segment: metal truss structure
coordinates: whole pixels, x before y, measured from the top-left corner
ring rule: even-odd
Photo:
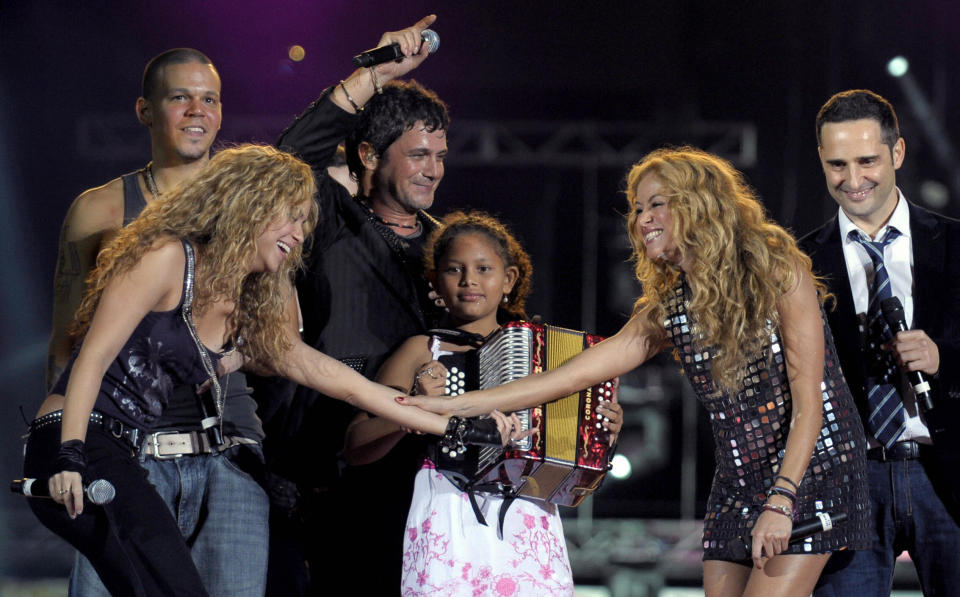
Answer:
[[[742,169],[754,167],[757,160],[757,129],[753,123],[699,121],[664,123],[633,121],[528,121],[458,120],[450,130],[448,163],[457,166],[509,165],[516,166],[579,168],[602,167],[622,167],[641,158],[646,153],[657,146],[690,144],[724,157]],[[90,114],[78,121],[76,138],[79,153],[92,160],[109,161],[126,161],[133,155],[142,154],[147,146],[144,128],[125,114]],[[291,120],[293,116],[275,115],[250,116],[234,115],[227,122],[225,130],[233,141],[272,142]]]

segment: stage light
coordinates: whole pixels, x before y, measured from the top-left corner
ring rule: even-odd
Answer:
[[[901,77],[907,73],[909,68],[909,63],[905,57],[901,56],[896,56],[887,62],[887,70],[890,75],[896,78]]]
[[[294,45],[289,48],[288,52],[288,56],[291,60],[295,62],[299,62],[303,60],[305,56],[305,50],[302,46],[298,45]]]
[[[925,180],[920,187],[920,196],[924,203],[929,207],[937,210],[945,208],[950,200],[950,193],[948,187],[944,184],[938,181],[932,180]]]
[[[611,461],[612,467],[609,474],[615,479],[621,480],[629,478],[632,473],[632,466],[629,459],[625,456],[621,454],[616,454]]]

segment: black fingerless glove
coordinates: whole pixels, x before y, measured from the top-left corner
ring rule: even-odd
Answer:
[[[501,446],[503,441],[495,419],[491,418],[474,418],[467,419],[467,428],[463,437],[463,443],[470,445],[478,445]]]
[[[502,445],[502,439],[495,420],[491,418],[464,418],[453,415],[448,421],[445,433],[440,440],[441,453],[454,457],[465,450],[467,445],[485,445],[498,446]]]
[[[58,472],[65,471],[78,472],[84,480],[87,474],[87,461],[84,448],[84,442],[78,439],[74,439],[61,443],[55,462],[55,470]]]

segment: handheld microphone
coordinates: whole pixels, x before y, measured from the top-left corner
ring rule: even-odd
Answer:
[[[375,66],[386,62],[393,61],[400,62],[404,57],[399,44],[395,42],[392,44],[368,50],[352,58],[353,65],[358,68]],[[439,46],[440,41],[438,35],[432,29],[426,29],[421,32],[421,43],[426,43],[429,53],[435,53]]]
[[[789,542],[792,544],[801,541],[806,538],[817,533],[831,530],[835,524],[845,521],[848,518],[846,513],[829,514],[829,513],[822,512],[817,513],[815,517],[799,521],[793,526]]]
[[[25,478],[13,480],[10,486],[11,492],[34,498],[50,498],[48,479]],[[99,479],[93,481],[83,489],[87,500],[94,505],[104,505],[110,503],[116,496],[115,487],[107,479]]]
[[[887,323],[895,335],[899,332],[908,330],[901,302],[897,296],[881,300],[881,311]],[[909,371],[907,376],[913,388],[918,403],[927,411],[932,410],[934,406],[930,385],[924,373],[920,371]]]

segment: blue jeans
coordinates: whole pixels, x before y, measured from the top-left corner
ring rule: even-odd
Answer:
[[[916,567],[924,596],[960,596],[960,529],[935,492],[931,479],[938,474],[935,463],[921,459],[915,460],[884,462],[868,460],[868,478],[874,526],[872,548],[867,550],[835,552],[828,562],[814,593],[815,597],[890,597],[895,559],[904,550],[908,551]]]
[[[268,548],[268,521],[269,503],[267,495],[253,477],[239,468],[235,462],[240,450],[246,450],[262,462],[262,452],[260,446],[236,446],[220,454],[189,456],[165,460],[141,456],[141,464],[149,473],[148,479],[173,512],[205,586],[211,597],[263,597],[265,590]],[[89,561],[78,553],[70,579],[69,597],[105,597],[109,595]]]

